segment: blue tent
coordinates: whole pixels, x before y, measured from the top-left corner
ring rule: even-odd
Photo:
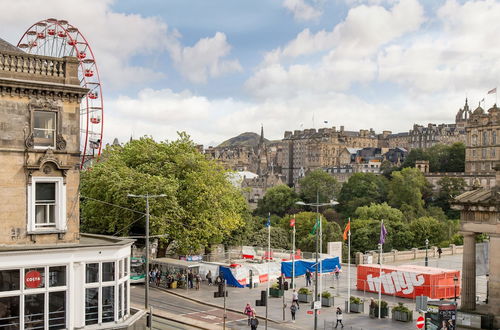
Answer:
[[[295,263],[295,276],[301,276],[305,274],[307,268],[311,272],[315,272],[316,268],[316,261],[296,260]],[[321,266],[318,267],[318,270],[322,273],[329,273],[334,271],[337,266],[339,270],[341,267],[338,256],[333,258],[329,258],[321,260]],[[281,264],[281,272],[287,277],[292,277],[292,267],[293,261],[283,261]]]
[[[244,288],[244,286],[240,284],[236,278],[234,276],[229,267],[220,266],[219,271],[219,272],[227,282],[227,285],[240,288]]]

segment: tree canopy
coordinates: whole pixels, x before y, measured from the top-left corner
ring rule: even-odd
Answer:
[[[254,213],[263,216],[267,216],[268,213],[275,214],[281,217],[288,213],[287,212],[295,207],[295,202],[299,200],[297,193],[293,189],[288,186],[283,184],[268,189],[262,199],[258,201],[258,206]]]
[[[371,173],[356,173],[351,176],[347,182],[343,184],[340,192],[338,201],[339,203],[339,209],[345,217],[351,217],[359,206],[369,205],[372,203],[381,203],[385,201],[387,197],[388,181],[385,177]]]
[[[418,148],[411,150],[405,160],[402,167],[415,167],[415,160],[428,160],[429,162],[430,172],[464,172],[465,168],[465,145],[459,142],[451,145],[437,144],[425,150]]]
[[[424,213],[424,201],[422,198],[425,191],[429,189],[429,184],[421,172],[415,168],[405,168],[400,171],[396,171],[391,174],[392,178],[389,185],[388,201],[391,206],[400,209],[403,213],[414,214],[410,217],[415,217]]]
[[[146,137],[132,141],[123,146],[110,146],[103,152],[102,161],[98,162],[90,169],[81,174],[81,194],[83,198],[81,205],[82,223],[82,231],[124,235],[144,233],[144,218],[130,210],[143,213],[145,209],[145,199],[127,197],[127,194],[164,194],[166,197],[150,199],[151,235],[164,235],[162,241],[167,247],[174,241],[177,253],[189,253],[211,243],[219,243],[226,236],[243,224],[243,218],[247,212],[247,207],[242,193],[229,182],[226,171],[213,161],[207,159],[197,151],[193,143],[186,134],[180,133],[179,139],[171,142],[155,142],[152,138]]]
[[[336,198],[340,190],[340,186],[336,179],[324,171],[319,169],[308,173],[307,175],[299,180],[300,190],[300,195],[303,200],[308,203],[316,203],[319,196],[319,203],[328,202]]]

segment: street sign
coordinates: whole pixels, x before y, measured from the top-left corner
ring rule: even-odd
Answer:
[[[423,316],[419,316],[417,319],[416,324],[416,326],[418,329],[422,329],[425,325],[425,320]]]
[[[321,309],[321,301],[314,301],[314,303],[313,308],[316,309]]]

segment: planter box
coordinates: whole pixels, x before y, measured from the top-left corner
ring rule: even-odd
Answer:
[[[284,292],[284,290],[282,290],[275,288],[270,288],[269,291],[270,296],[273,297],[278,298],[283,296]]]
[[[378,311],[379,313],[378,307],[374,307],[376,308],[370,308],[370,314],[369,312],[370,317],[374,318],[378,318]],[[381,318],[383,318],[388,317],[389,311],[389,309],[387,308],[381,308]]]
[[[334,297],[324,298],[326,297],[321,297],[322,306],[325,307],[332,307],[334,304]]]
[[[409,322],[413,320],[413,313],[411,310],[409,313],[405,312],[397,311],[393,311],[392,314],[392,319],[396,321],[407,322]]]
[[[298,296],[299,302],[307,303],[311,303],[312,301],[312,294],[303,294],[299,293]]]
[[[351,303],[350,306],[350,312],[357,313],[364,313],[364,303],[359,304],[355,304]],[[345,305],[345,309],[346,311],[348,307],[348,303],[346,300]]]

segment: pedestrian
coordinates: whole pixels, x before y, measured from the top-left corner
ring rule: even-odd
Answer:
[[[161,270],[158,270],[156,274],[156,286],[159,286],[161,281]]]
[[[215,284],[218,285],[222,284],[222,278],[220,274],[216,277]]]
[[[210,270],[209,270],[207,274],[206,273],[206,278],[209,286],[213,285],[212,284],[212,274]]]
[[[441,258],[442,251],[441,247],[438,247],[437,251],[438,253],[439,258]]]
[[[334,271],[335,277],[337,281],[339,280],[340,270],[337,265],[336,267],[335,265],[335,269]]]
[[[251,320],[252,317],[254,313],[253,314],[253,309],[250,304],[251,303],[247,303],[244,310],[244,314],[247,315],[248,319],[248,326],[250,326]]]
[[[196,290],[199,290],[200,288],[200,286],[201,278],[199,274],[196,274],[195,276]]]
[[[298,297],[298,293],[295,288],[292,293],[292,305],[296,303],[297,309],[300,309],[299,301]]]
[[[257,329],[259,322],[256,316],[257,315],[253,315],[250,321],[250,324],[251,330],[257,330]]]
[[[341,311],[340,307],[337,307],[336,314],[336,324],[335,328],[337,328],[338,324],[340,323],[343,329],[344,326],[342,321],[343,319],[342,309]]]
[[[311,283],[311,274],[309,270],[307,268],[305,273],[306,283],[306,287],[310,285],[309,284]]]
[[[193,275],[192,271],[189,271],[188,276],[188,282],[189,288],[191,288],[192,290],[193,286]]]
[[[291,315],[292,319],[292,322],[295,323],[295,317],[297,309],[298,308],[294,302],[292,302],[292,304],[290,308]]]

